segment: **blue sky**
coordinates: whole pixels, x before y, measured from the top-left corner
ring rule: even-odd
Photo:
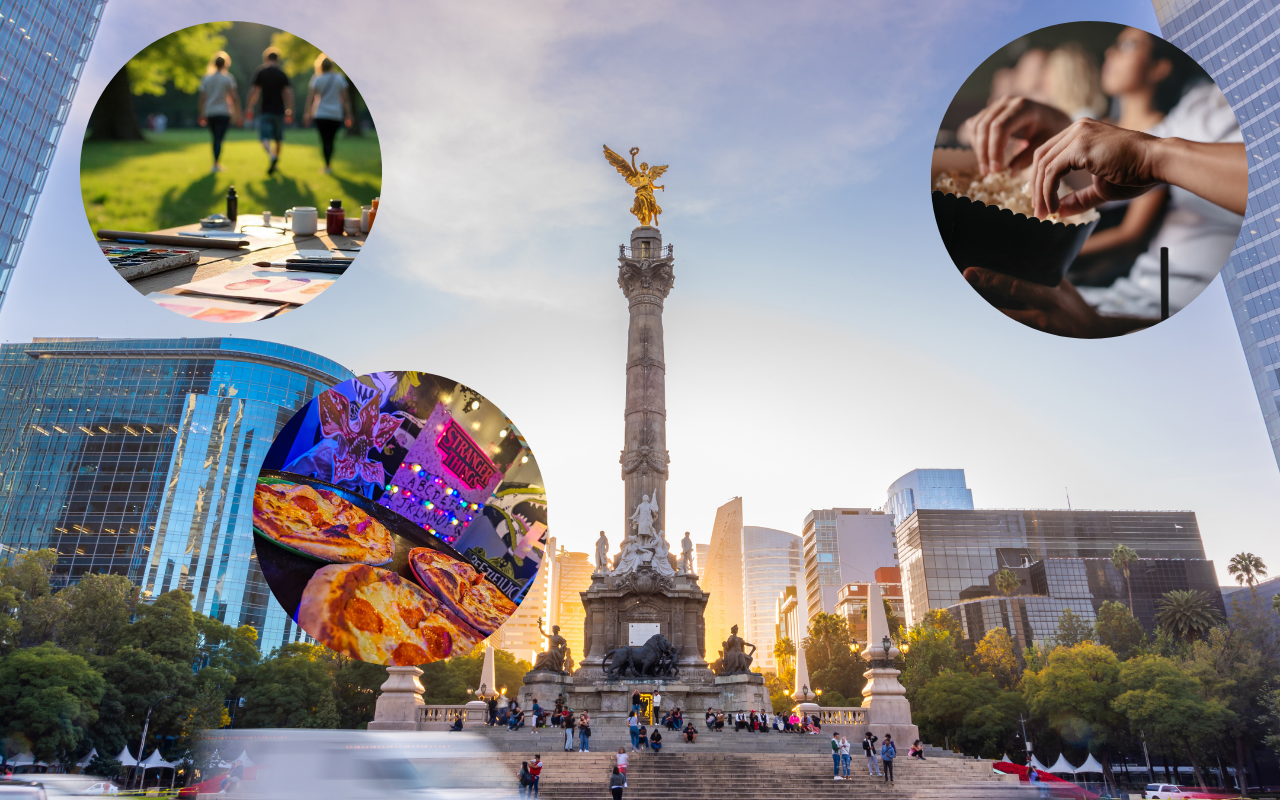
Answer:
[[[78,184],[79,145],[93,101],[120,65],[155,37],[211,18],[208,4],[110,0],[0,320],[0,339],[23,342],[34,336],[248,336],[306,347],[357,370],[420,369],[464,381],[497,402],[529,438],[547,480],[553,533],[572,548],[586,550],[600,528],[616,543],[624,525],[620,473],[627,305],[616,284],[616,249],[633,228],[629,190],[601,157],[601,143],[668,165],[662,232],[676,247],[676,283],[665,310],[671,479],[666,499],[669,534],[707,542],[716,506],[742,495],[746,522],[796,532],[811,507],[882,505],[889,483],[915,467],[963,467],[979,507],[1052,508],[1074,508],[1193,509],[1222,578],[1229,555],[1250,549],[1280,572],[1280,479],[1220,282],[1158,328],[1105,342],[1056,339],[1001,317],[966,286],[945,254],[933,222],[925,184],[934,134],[951,96],[975,66],[1008,41],[1045,25],[1086,18],[1157,28],[1146,2],[676,3],[369,3],[353,18],[350,4],[219,2],[217,13],[286,28],[327,50],[359,84],[379,127],[384,160],[382,203],[376,233],[346,278],[301,311],[248,326],[188,321],[151,305],[104,267],[84,220]]]

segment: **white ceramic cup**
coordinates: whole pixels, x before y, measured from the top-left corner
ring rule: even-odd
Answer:
[[[313,207],[296,207],[285,210],[285,226],[291,226],[293,233],[301,235],[311,235],[317,232],[317,209]]]
[[[349,237],[360,233],[361,221],[360,219],[344,219],[344,231]]]
[[[272,212],[268,211],[262,211],[263,225],[265,227],[271,227],[272,217]]]

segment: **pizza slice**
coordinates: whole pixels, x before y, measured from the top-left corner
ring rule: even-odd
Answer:
[[[413,573],[425,587],[443,603],[445,607],[468,625],[486,636],[492,635],[515,611],[517,606],[495,586],[487,581],[471,565],[429,548],[415,548],[409,552],[409,560]]]
[[[419,665],[462,654],[472,649],[483,637],[440,606],[439,602],[420,587],[393,572],[360,564],[327,566],[317,570],[305,588],[297,616],[298,624],[315,639],[333,650],[364,661],[395,666]]]
[[[254,525],[262,534],[285,547],[314,558],[335,563],[358,563],[381,565],[391,561],[394,554],[394,543],[388,530],[361,508],[332,492],[305,484],[284,484],[258,483],[254,498]]]

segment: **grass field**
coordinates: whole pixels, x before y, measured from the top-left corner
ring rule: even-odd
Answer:
[[[92,229],[149,231],[193,223],[212,212],[225,213],[225,198],[229,186],[236,185],[240,214],[255,214],[267,209],[282,220],[285,209],[300,205],[318,207],[321,223],[330,199],[341,198],[349,218],[380,193],[382,167],[377,136],[371,132],[362,137],[349,138],[341,133],[336,143],[332,175],[324,175],[318,132],[311,130],[287,129],[279,167],[275,175],[266,175],[268,160],[253,130],[229,130],[223,148],[221,173],[212,173],[211,136],[205,129],[148,133],[146,142],[84,142],[81,165],[81,188],[87,216]]]

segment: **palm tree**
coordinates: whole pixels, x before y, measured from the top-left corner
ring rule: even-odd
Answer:
[[[1111,562],[1114,568],[1122,572],[1124,576],[1128,592],[1130,613],[1133,614],[1133,607],[1132,590],[1130,578],[1130,569],[1132,564],[1136,563],[1139,559],[1138,553],[1124,544],[1117,544],[1111,553]]]
[[[1228,566],[1228,571],[1240,585],[1248,585],[1253,598],[1256,602],[1256,585],[1260,578],[1267,578],[1267,569],[1261,558],[1252,553],[1242,552],[1232,557]]]
[[[1202,636],[1222,621],[1222,616],[1205,593],[1197,590],[1173,590],[1163,595],[1163,599],[1156,604],[1158,608],[1155,619],[1159,626],[1176,636],[1186,639],[1189,643]]]
[[[790,638],[785,637],[775,642],[774,654],[780,669],[789,668],[792,664],[792,660],[796,655],[795,647]]]
[[[1021,582],[1016,574],[1011,570],[1007,568],[1003,568],[996,574],[995,581],[995,588],[1007,597],[1011,596],[1019,587]]]

